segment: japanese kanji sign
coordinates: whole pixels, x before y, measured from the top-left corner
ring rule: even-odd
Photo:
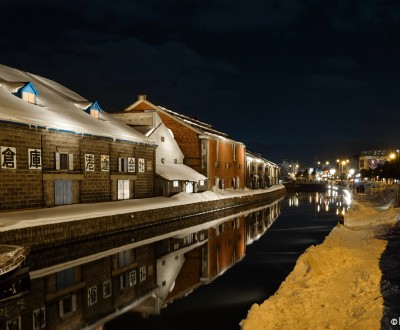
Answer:
[[[110,169],[110,162],[109,155],[101,155],[101,171],[109,171]]]
[[[95,167],[94,158],[95,160],[94,154],[85,154],[85,171],[94,171]]]
[[[41,169],[42,167],[42,158],[41,149],[28,149],[28,168],[31,169]]]
[[[2,145],[0,150],[1,156],[1,168],[12,169],[16,169],[16,148],[12,147],[4,147]]]

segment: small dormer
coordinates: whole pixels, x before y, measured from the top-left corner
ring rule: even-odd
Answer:
[[[97,101],[96,101],[90,105],[85,111],[93,117],[97,119],[99,118],[99,115],[102,110],[99,105]]]
[[[15,93],[17,96],[26,101],[33,104],[36,104],[36,98],[39,93],[38,92],[34,87],[32,83],[30,82],[28,82]]]

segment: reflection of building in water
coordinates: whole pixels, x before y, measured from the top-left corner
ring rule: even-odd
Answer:
[[[186,295],[204,283],[211,281],[245,257],[246,245],[262,235],[279,214],[278,200],[274,204],[247,211],[154,237],[150,236],[137,242],[133,241],[131,233],[119,234],[118,238],[128,238],[133,242],[120,246],[110,246],[108,237],[96,242],[89,241],[69,247],[61,246],[57,249],[32,253],[31,278],[31,293],[21,301],[25,307],[21,310],[2,316],[0,320],[0,330],[9,329],[6,324],[14,326],[18,329],[101,329],[104,323],[127,311],[134,310],[145,315],[159,313],[161,308],[176,299]]]
[[[351,194],[347,189],[342,189],[339,191],[337,187],[333,187],[325,192],[316,192],[313,194],[304,193],[306,194],[296,193],[292,195],[287,196],[288,203],[289,207],[297,207],[301,204],[309,203],[310,204],[314,203],[316,208],[316,212],[329,212],[333,210],[337,215],[344,215],[350,207],[351,201]]]

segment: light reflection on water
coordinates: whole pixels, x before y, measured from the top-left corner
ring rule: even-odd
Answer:
[[[318,212],[329,212],[333,210],[338,215],[344,215],[349,209],[351,205],[352,200],[352,196],[350,192],[346,189],[338,190],[337,187],[331,187],[325,192],[303,193],[298,192],[288,196],[287,201],[289,207],[299,207],[301,198],[307,200],[309,204],[315,204],[316,210]]]
[[[110,322],[107,326],[107,330],[128,330],[125,324],[134,323],[139,328],[146,328],[147,330],[166,329],[182,330],[187,329],[195,330],[200,329],[239,329],[239,322],[246,317],[247,312],[254,303],[261,303],[274,293],[293,268],[297,259],[309,246],[321,243],[329,232],[338,222],[337,210],[341,211],[344,204],[339,193],[327,193],[306,193],[288,194],[281,204],[281,212],[278,219],[261,235],[253,235],[259,239],[246,247],[246,257],[227,271],[215,281],[196,290],[184,299],[177,300],[162,311],[160,316],[152,316],[147,319],[142,319],[133,313],[128,313]],[[257,216],[253,215],[252,228],[257,229]]]

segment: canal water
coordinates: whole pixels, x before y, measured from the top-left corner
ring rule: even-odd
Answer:
[[[28,280],[30,285],[28,293],[0,303],[0,329],[97,329],[117,330],[132,329],[191,329],[240,329],[239,324],[254,303],[260,303],[276,292],[280,284],[292,270],[298,257],[310,246],[321,243],[338,221],[338,214],[346,210],[346,196],[333,191],[323,193],[292,193],[279,200],[240,206],[234,209],[224,209],[209,213],[107,235],[97,239],[76,242],[72,244],[55,246],[51,248],[31,251],[29,271],[14,275],[15,283]]]
[[[138,313],[128,312],[105,324],[104,328],[108,330],[149,329],[177,330],[182,329],[240,329],[239,322],[246,317],[247,312],[254,303],[261,303],[276,292],[282,282],[293,269],[297,259],[309,246],[320,244],[338,222],[340,214],[347,210],[349,202],[344,195],[330,191],[326,193],[291,193],[279,202],[280,214],[266,231],[259,237],[254,237],[254,241],[246,247],[245,257],[233,267],[228,270],[211,283],[198,288],[183,298],[178,299],[161,310],[160,315],[151,315],[144,318]]]

